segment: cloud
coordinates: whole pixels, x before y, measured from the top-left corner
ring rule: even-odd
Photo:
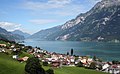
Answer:
[[[1,27],[7,30],[8,31],[13,31],[19,29],[20,29],[21,25],[21,24],[12,23],[10,22],[0,22],[0,27]]]
[[[32,13],[36,13],[34,14],[39,13],[36,15],[41,14],[39,15],[43,14],[46,15],[44,14],[51,15],[49,14],[53,15],[64,16],[68,16],[78,14],[81,12],[84,12],[84,6],[81,4],[75,4],[74,1],[76,0],[47,0],[46,2],[42,2],[36,1],[38,2],[32,1],[27,1],[24,3],[22,4],[24,5],[22,5],[24,9],[27,9],[32,11]]]
[[[40,25],[52,23],[58,22],[58,20],[46,19],[35,19],[33,20],[29,20],[29,22],[33,24]]]
[[[51,9],[58,8],[62,8],[71,3],[73,1],[71,0],[49,0],[46,2],[38,2],[28,1],[23,4],[23,6],[24,6],[29,9],[35,10],[42,9]]]

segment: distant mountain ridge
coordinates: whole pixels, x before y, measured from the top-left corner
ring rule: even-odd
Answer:
[[[44,30],[42,30],[34,34],[30,37],[29,37],[30,39],[45,40],[64,40],[81,41],[104,41],[119,40],[120,42],[120,30],[119,32],[120,28],[120,0],[102,0],[102,1],[97,3],[91,10],[85,13],[83,13],[77,16],[76,18],[66,22],[65,24],[59,26]]]
[[[10,32],[9,32],[6,30],[0,27],[0,39],[12,41],[20,40],[24,40],[25,38],[22,36],[17,34],[13,34]]]
[[[25,37],[26,38],[30,36],[30,34],[23,32],[19,30],[12,31],[13,34],[17,34]]]

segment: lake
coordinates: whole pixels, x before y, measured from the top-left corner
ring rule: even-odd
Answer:
[[[55,52],[65,54],[68,52],[70,53],[70,50],[73,49],[74,49],[74,53],[75,55],[86,56],[84,55],[96,56],[100,58],[104,61],[120,60],[120,43],[113,43],[97,42],[86,42],[70,41],[37,41],[29,40],[25,40],[25,45],[29,45],[35,47],[36,47],[36,46],[41,48],[50,52]]]

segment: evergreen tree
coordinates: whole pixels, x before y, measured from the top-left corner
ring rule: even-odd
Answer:
[[[69,55],[69,52],[67,52],[67,55]]]
[[[71,57],[73,54],[73,49],[71,49]]]

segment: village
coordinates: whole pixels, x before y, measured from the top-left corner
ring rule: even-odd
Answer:
[[[16,60],[20,62],[21,63],[25,62],[30,56],[36,57],[40,60],[41,60],[44,66],[49,66],[53,68],[61,68],[65,66],[70,66],[83,67],[89,69],[91,69],[104,72],[114,74],[120,74],[120,62],[118,61],[107,62],[103,62],[97,58],[95,56],[91,58],[90,56],[77,56],[73,55],[73,49],[71,50],[72,52],[70,55],[68,51],[67,54],[62,54],[53,52],[49,52],[38,47],[24,46],[26,45],[20,44],[10,43],[8,42],[7,44],[1,43],[0,46],[0,53],[5,53],[9,55],[10,53],[11,55],[11,57]],[[24,52],[30,55],[31,56],[26,55],[20,56],[18,55],[22,52]]]

